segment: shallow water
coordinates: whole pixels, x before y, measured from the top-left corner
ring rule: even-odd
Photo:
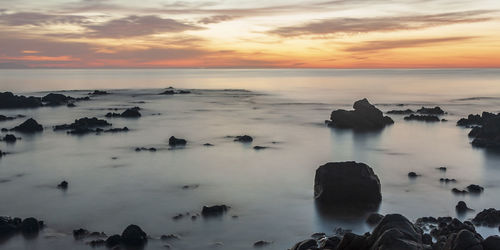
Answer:
[[[351,160],[368,163],[381,179],[383,198],[379,213],[401,213],[412,219],[424,216],[456,216],[455,204],[462,199],[475,210],[460,219],[472,218],[477,212],[490,207],[500,208],[500,153],[471,147],[467,129],[455,126],[456,121],[470,113],[500,112],[500,69],[465,69],[461,70],[0,70],[0,90],[41,96],[47,93],[38,91],[83,89],[110,89],[111,95],[93,97],[91,101],[79,102],[75,108],[63,107],[15,110],[0,110],[3,115],[23,114],[36,119],[46,128],[44,132],[33,136],[21,135],[22,139],[14,144],[0,143],[0,150],[12,153],[0,159],[0,214],[21,217],[31,216],[45,220],[48,226],[37,239],[25,240],[20,236],[12,238],[0,246],[7,249],[91,249],[83,242],[74,242],[71,231],[81,227],[110,234],[119,233],[129,224],[138,224],[154,238],[173,233],[181,235],[181,240],[168,242],[174,249],[253,249],[253,243],[259,240],[274,241],[267,249],[285,249],[316,232],[331,234],[336,227],[349,228],[360,234],[372,229],[364,223],[364,218],[346,218],[323,213],[315,207],[312,192],[315,169],[326,162]],[[422,106],[440,106],[449,113],[444,116],[449,122],[429,123],[404,121],[402,116],[392,115],[395,124],[375,133],[357,133],[347,130],[329,129],[322,124],[333,109],[350,107],[354,101],[366,97],[383,111],[406,108],[416,109]],[[77,136],[52,131],[51,127],[86,116],[104,117],[109,108],[141,106],[142,117],[138,119],[108,118],[115,128],[126,126],[132,130],[127,133]],[[228,204],[231,208],[226,216],[210,219],[172,219],[177,213],[200,212],[202,205]],[[452,187],[463,188],[472,183],[484,186],[486,191],[479,196],[451,194]],[[157,95],[163,87],[194,89],[192,94],[168,96]],[[188,140],[188,145],[183,149],[168,150],[168,138],[173,135]],[[255,138],[251,145],[239,144],[226,136],[249,134]],[[165,242],[151,239],[145,249],[164,249]],[[55,187],[62,180],[69,180],[69,188],[65,193]],[[135,147],[157,147],[158,152],[134,152]],[[25,119],[19,119],[0,123],[0,127],[13,127]],[[498,234],[497,228],[479,228],[482,235]],[[459,182],[445,185],[439,182],[440,177],[456,178]],[[64,92],[75,97],[87,95],[87,90]],[[409,170],[423,175],[413,181],[407,177]],[[182,185],[198,184],[199,188],[184,190]],[[256,145],[271,147],[260,151],[252,149]],[[441,166],[449,167],[445,174],[435,169]],[[203,143],[213,143],[214,147],[205,147]]]

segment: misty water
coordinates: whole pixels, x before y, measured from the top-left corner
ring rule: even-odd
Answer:
[[[105,232],[109,235],[119,233],[129,224],[137,224],[154,239],[149,241],[145,249],[165,249],[167,243],[174,249],[253,249],[253,243],[259,240],[273,241],[266,249],[285,249],[317,232],[332,234],[335,228],[340,227],[362,233],[371,230],[363,217],[348,217],[325,213],[316,208],[313,196],[314,173],[318,166],[331,161],[358,161],[370,165],[381,180],[383,200],[379,210],[381,214],[400,213],[413,220],[422,216],[457,216],[454,205],[463,199],[474,211],[458,218],[467,220],[487,207],[500,208],[500,152],[471,147],[468,129],[455,126],[457,120],[471,113],[500,112],[500,69],[415,70],[220,70],[184,69],[177,70],[0,70],[0,90],[38,96],[57,90],[66,95],[81,98],[93,89],[104,89],[112,94],[92,97],[90,101],[77,102],[73,109],[65,106],[28,109],[0,110],[0,114],[12,116],[22,114],[34,118],[45,127],[44,132],[33,135],[16,134],[23,138],[12,145],[0,141],[0,150],[10,153],[0,159],[0,215],[42,218],[47,226],[36,239],[29,239],[16,236],[0,244],[1,249],[91,249],[85,242],[73,240],[72,230],[79,228]],[[350,109],[353,102],[365,97],[383,111],[399,109],[441,106],[447,113],[444,117],[448,122],[429,123],[403,120],[403,116],[391,115],[396,123],[379,132],[364,133],[328,128],[324,124],[333,109]],[[137,119],[106,118],[115,127],[127,126],[131,130],[126,133],[74,136],[61,131],[53,132],[51,126],[66,123],[85,116],[102,118],[112,108],[120,109],[140,106],[142,117]],[[171,218],[180,213],[199,213],[204,205],[226,204],[231,207],[226,215],[216,218],[190,220],[189,216],[178,220]],[[455,195],[450,191],[454,187],[462,189],[470,184],[478,184],[486,188],[482,195]],[[167,96],[158,94],[168,86],[192,90],[191,94]],[[169,136],[184,138],[188,141],[187,147],[171,150],[168,145]],[[255,138],[251,144],[238,143],[227,137],[246,134]],[[10,128],[23,122],[25,117],[0,123],[0,128]],[[182,239],[166,242],[158,239],[163,234],[178,234]],[[498,234],[498,228],[479,227],[478,231],[484,235]],[[157,152],[135,152],[135,147],[157,147]],[[55,187],[63,179],[70,183],[66,192]],[[443,177],[458,179],[456,183],[443,184],[438,180]],[[410,180],[407,175],[412,170],[422,175]],[[449,168],[445,174],[435,169],[442,166]],[[253,150],[256,145],[270,147],[264,150]],[[183,185],[198,185],[197,188],[183,189]],[[212,143],[214,147],[205,147],[203,143]]]

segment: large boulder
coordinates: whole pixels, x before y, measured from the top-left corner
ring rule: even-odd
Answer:
[[[326,123],[331,127],[346,128],[361,130],[368,130],[381,129],[388,125],[395,123],[390,117],[384,116],[382,112],[373,105],[372,106],[366,98],[355,102],[353,106],[354,110],[349,110],[349,111],[340,109],[332,112],[330,117],[332,119]]]
[[[42,106],[42,103],[41,98],[37,97],[29,96],[31,97],[21,96],[17,96],[10,92],[0,92],[0,109],[19,108],[33,108]]]
[[[13,128],[12,130],[24,133],[31,133],[43,131],[43,126],[41,125],[35,120],[31,118],[30,118],[21,124]]]
[[[121,241],[124,245],[129,246],[142,246],[146,244],[147,242],[147,235],[139,226],[135,225],[129,225],[122,233],[121,237]]]
[[[423,231],[415,226],[405,217],[399,214],[390,214],[385,216],[373,231],[371,235],[368,239],[372,248],[369,249],[391,250],[404,249],[412,249],[417,250],[424,249],[424,245],[422,241]]]
[[[378,177],[367,164],[352,162],[331,162],[321,166],[316,171],[314,189],[314,196],[317,201],[322,204],[329,205],[340,208],[354,208],[365,209],[376,208],[380,203],[382,198],[381,191],[381,185]]]
[[[490,236],[484,240],[482,244],[484,250],[500,250],[500,236],[496,235],[494,236]]]
[[[482,240],[483,240],[479,234],[471,232],[471,231],[464,229],[457,233],[451,234],[453,235],[448,236],[448,239],[443,249],[446,250],[483,250],[482,243],[481,245]]]

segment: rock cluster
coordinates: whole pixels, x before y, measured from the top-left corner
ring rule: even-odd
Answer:
[[[329,127],[345,128],[360,130],[370,130],[381,129],[388,125],[395,123],[391,118],[387,116],[383,116],[383,113],[373,105],[372,106],[366,98],[355,102],[353,106],[354,110],[344,110],[342,109],[336,110],[331,113],[330,120],[325,122]]]

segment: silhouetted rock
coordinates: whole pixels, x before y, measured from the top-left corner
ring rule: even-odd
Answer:
[[[446,172],[447,170],[447,168],[445,167],[438,167],[437,169],[443,172]]]
[[[378,207],[382,197],[381,192],[381,187],[380,182],[377,176],[369,166],[363,163],[349,162],[331,162],[317,168],[315,176],[314,195],[316,200],[322,204],[332,205],[336,207],[354,208],[365,209]]]
[[[39,124],[38,123],[37,121],[31,118],[21,124],[13,128],[12,130],[24,133],[31,133],[43,131],[43,126]]]
[[[500,236],[496,235],[492,236],[490,236],[485,239],[482,243],[483,249],[486,250],[500,250]]]
[[[456,182],[456,179],[442,178],[440,178],[440,182],[448,183],[451,182]]]
[[[399,214],[387,214],[379,223],[367,240],[371,246],[370,249],[419,249],[425,249],[422,240],[423,231],[419,228],[415,226],[405,217]]]
[[[456,206],[456,209],[457,213],[464,213],[473,209],[468,208],[465,202],[463,201],[459,201]]]
[[[62,181],[57,187],[61,189],[66,190],[68,187],[68,182],[66,181]]]
[[[31,97],[21,96],[17,96],[10,92],[0,92],[0,109],[22,108],[34,108],[42,106],[42,103],[41,98],[37,97],[29,96]]]
[[[482,244],[481,243],[483,239],[482,238],[479,234],[471,232],[471,231],[464,229],[455,234],[453,234],[449,236],[447,241],[443,249],[458,250],[464,249],[465,250],[483,250]]]
[[[484,121],[491,118],[495,117],[496,115],[492,113],[487,112],[483,112],[482,115],[476,114],[477,115],[471,114],[469,114],[467,118],[462,118],[457,122],[457,126],[463,126],[467,127],[472,126],[479,126],[483,125]]]
[[[214,145],[210,143],[206,143],[202,145],[205,146],[209,147],[214,146]]]
[[[105,91],[97,90],[92,91],[94,92],[89,93],[89,95],[95,95],[93,96],[100,95],[108,95],[109,93]]]
[[[136,152],[145,151],[156,152],[157,150],[157,149],[153,147],[149,148],[141,147],[139,148],[138,146],[135,150]]]
[[[125,117],[132,118],[141,117],[141,115],[139,111],[136,109],[132,108],[130,109],[126,109],[121,115],[121,117]]]
[[[172,135],[169,139],[169,145],[172,146],[183,146],[187,144],[187,141],[184,139],[177,138],[173,136]]]
[[[15,117],[9,117],[4,115],[0,115],[0,123],[2,121],[6,121],[15,119]]]
[[[439,107],[437,106],[433,108],[429,108],[423,107],[422,108],[417,110],[416,112],[422,114],[437,115],[441,115],[446,113]]]
[[[269,245],[273,243],[271,241],[267,241],[262,240],[255,242],[253,245],[253,246],[258,248],[260,247],[264,247]]]
[[[99,129],[94,129],[97,128],[110,126],[113,125],[109,123],[105,120],[102,120],[95,117],[91,118],[85,117],[84,118],[78,119],[74,121],[74,122],[70,124],[66,124],[58,125],[54,126],[54,131],[61,130],[71,130],[67,133],[72,134],[85,134],[95,132],[102,132],[105,130]]]
[[[178,94],[190,94],[191,92],[192,91],[184,90],[179,90]]]
[[[121,241],[124,245],[129,246],[142,246],[146,244],[147,240],[147,236],[146,234],[139,226],[135,225],[129,225],[122,233],[121,237]]]
[[[500,210],[497,210],[493,208],[489,208],[484,210],[479,213],[473,218],[472,222],[478,225],[490,226],[491,227],[500,225]]]
[[[304,250],[317,249],[318,245],[316,241],[317,240],[311,239],[307,239],[309,240],[305,240],[294,245],[291,249],[292,250]]]
[[[127,132],[129,131],[128,127],[125,127],[121,128],[113,128],[102,131],[105,133],[114,133],[123,132]]]
[[[415,178],[419,176],[417,173],[413,172],[409,172],[408,175],[409,178]]]
[[[452,191],[454,194],[466,194],[469,192],[465,190],[460,190],[456,188],[453,188]]]
[[[174,90],[166,90],[163,92],[159,94],[161,95],[174,95],[175,94]]]
[[[371,213],[366,220],[366,222],[370,225],[375,225],[379,223],[384,217],[384,216],[378,213]]]
[[[37,234],[40,230],[42,228],[43,222],[40,222],[36,219],[32,217],[28,218],[27,218],[22,221],[20,229],[23,234]]]
[[[42,97],[42,102],[46,104],[44,105],[50,106],[54,106],[65,105],[70,101],[75,99],[72,97],[66,96],[62,94],[52,93],[50,93]]]
[[[73,236],[75,240],[81,240],[87,237],[90,233],[88,230],[81,228],[79,229],[73,230]]]
[[[413,120],[417,121],[434,122],[439,122],[440,120],[437,116],[433,115],[416,115],[412,114],[403,118],[405,119],[403,120],[409,120],[407,121]]]
[[[343,128],[347,128],[359,130],[368,130],[381,129],[388,125],[395,123],[391,118],[387,116],[383,116],[383,113],[373,105],[369,103],[367,99],[361,99],[363,100],[356,101],[353,106],[354,110],[349,111],[340,109],[332,112],[330,117],[331,119],[330,121],[326,121],[327,125],[331,127]]]
[[[120,245],[122,241],[122,239],[120,235],[112,235],[106,239],[105,244],[107,248],[111,248],[111,249],[115,247]]]
[[[495,148],[500,147],[500,114],[495,115],[489,114],[483,118],[482,126],[478,127],[474,127],[469,134],[469,136],[474,138],[471,144],[478,147]]]
[[[484,189],[484,188],[480,186],[475,184],[470,184],[472,185],[467,186],[467,190],[471,193],[482,193]]]
[[[263,146],[254,146],[253,149],[257,150],[261,150],[266,149],[269,147]]]
[[[205,217],[212,216],[218,216],[222,215],[228,211],[229,207],[225,205],[216,205],[214,206],[203,206],[201,214]]]
[[[391,110],[386,113],[388,114],[405,115],[412,114],[416,112],[410,109],[405,109],[407,110]]]
[[[18,232],[19,230],[20,223],[18,220],[17,222],[13,219],[9,217],[0,217],[0,240],[2,240],[12,236]]]
[[[244,136],[236,136],[234,141],[236,141],[245,143],[249,143],[253,141],[253,138],[252,137],[247,135],[242,135]]]
[[[17,138],[16,139],[15,135],[11,134],[8,134],[4,136],[3,141],[11,143],[16,142]]]

